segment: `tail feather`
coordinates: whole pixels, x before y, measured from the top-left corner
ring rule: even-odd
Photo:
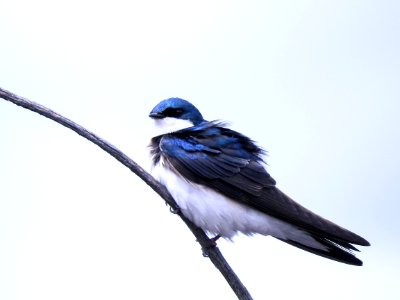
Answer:
[[[291,245],[301,249],[323,257],[340,262],[352,265],[358,266],[362,266],[363,263],[360,259],[356,258],[352,251],[360,251],[349,243],[341,241],[333,241],[329,239],[315,235],[311,234],[310,235],[316,242],[323,247],[316,248],[301,242],[289,239],[288,240],[277,238],[280,240]]]

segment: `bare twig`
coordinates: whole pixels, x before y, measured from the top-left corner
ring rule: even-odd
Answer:
[[[209,257],[212,262],[225,278],[239,299],[248,300],[253,299],[246,288],[231,268],[213,241],[209,239],[205,233],[182,214],[178,206],[173,198],[169,193],[166,188],[157,181],[140,166],[117,148],[81,126],[53,111],[39,104],[14,94],[4,89],[0,88],[0,98],[42,115],[72,130],[92,142],[111,155],[127,167],[138,176],[163,198],[175,213],[179,215],[195,236],[197,240],[200,244],[203,250],[203,254]]]

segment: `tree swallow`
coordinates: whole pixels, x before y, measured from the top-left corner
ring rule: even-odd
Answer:
[[[297,203],[277,188],[275,181],[266,170],[263,158],[264,151],[245,135],[227,128],[222,121],[206,121],[197,108],[188,101],[178,98],[171,98],[162,101],[153,108],[149,115],[154,121],[160,133],[151,139],[150,150],[152,157],[152,175],[166,187],[174,198],[185,216],[209,234],[229,239],[239,232],[248,235],[259,234],[272,236],[286,243],[317,255],[351,265],[362,265],[362,261],[355,257],[352,251],[359,251],[351,244],[370,246],[369,242],[360,236],[321,217]]]

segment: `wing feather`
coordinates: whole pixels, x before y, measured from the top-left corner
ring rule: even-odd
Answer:
[[[162,155],[169,166],[184,177],[189,180],[216,190],[230,198],[250,206],[265,213],[304,229],[320,237],[327,238],[340,245],[351,243],[362,245],[370,245],[367,241],[361,237],[317,215],[294,201],[278,189],[275,181],[266,170],[261,155],[265,152],[249,138],[239,133],[212,122],[207,122],[207,124],[165,135],[160,139],[159,146]]]

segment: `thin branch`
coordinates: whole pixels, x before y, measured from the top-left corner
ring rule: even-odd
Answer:
[[[37,113],[58,123],[74,131],[78,134],[92,142],[111,155],[137,175],[156,192],[162,197],[171,208],[172,211],[179,215],[192,232],[201,246],[205,255],[209,257],[212,262],[225,278],[229,285],[240,300],[251,300],[252,298],[250,294],[224,258],[214,241],[210,240],[202,229],[199,228],[183,215],[175,201],[166,188],[157,181],[140,166],[117,148],[81,126],[53,111],[39,104],[0,88],[0,98]]]

